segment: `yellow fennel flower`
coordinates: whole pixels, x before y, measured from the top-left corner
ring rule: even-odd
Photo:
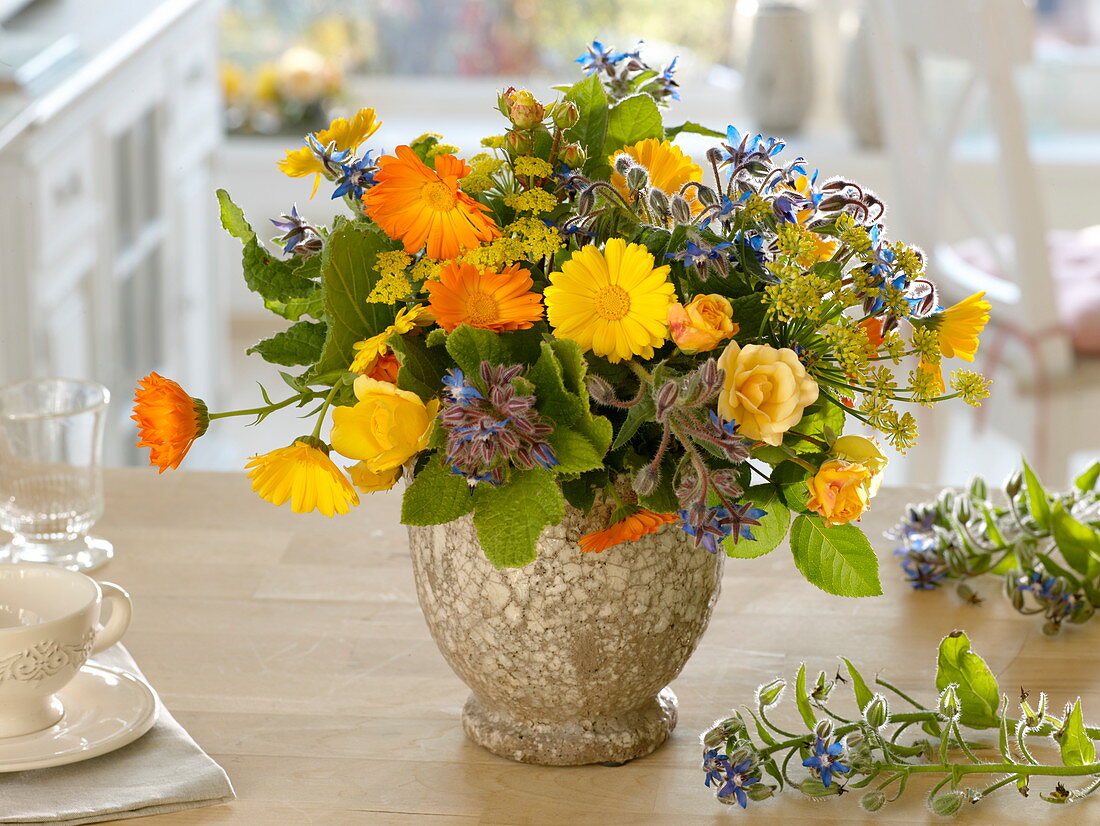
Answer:
[[[675,298],[674,287],[668,280],[669,266],[654,267],[654,258],[643,245],[626,243],[624,239],[614,238],[607,242],[603,251],[590,244],[577,251],[550,278],[551,284],[544,291],[548,319],[557,337],[576,341],[583,348],[616,363],[638,355],[647,360],[666,339],[668,330],[668,311]]]
[[[678,147],[669,141],[651,138],[623,148],[608,160],[613,167],[615,156],[625,153],[648,171],[650,187],[655,187],[670,195],[678,193],[685,182],[702,180],[702,169]],[[614,172],[611,179],[612,185],[626,198],[630,198],[624,175]],[[695,190],[690,190],[685,197],[692,203],[695,199]]]
[[[299,513],[307,513],[316,510],[331,518],[336,513],[344,514],[360,502],[358,496],[348,479],[322,449],[306,439],[299,439],[289,446],[280,448],[252,459],[246,466],[253,490],[263,499],[280,506],[290,500],[292,511]]]
[[[363,108],[349,119],[341,118],[332,121],[329,127],[314,133],[318,142],[324,147],[335,140],[337,151],[349,150],[355,151],[363,142],[374,134],[382,124],[376,119],[375,110],[371,108]],[[315,175],[312,197],[316,192],[324,168],[308,145],[297,149],[288,151],[284,159],[277,166],[285,174],[291,177],[303,177],[311,174]]]
[[[957,357],[973,363],[979,344],[979,336],[989,320],[991,305],[984,298],[984,291],[974,294],[943,311],[933,318],[937,320],[935,326],[939,336],[940,351],[946,358]]]

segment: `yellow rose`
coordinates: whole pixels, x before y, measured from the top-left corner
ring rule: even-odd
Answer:
[[[776,446],[781,443],[784,434],[801,420],[805,408],[818,399],[818,384],[809,375],[793,350],[787,348],[777,349],[768,345],[747,345],[743,347],[731,341],[718,359],[718,365],[724,372],[724,386],[718,398],[718,412],[725,421],[735,421],[742,436]]]
[[[367,466],[365,462],[361,461],[347,468],[347,470],[353,483],[360,493],[368,493],[387,490],[392,488],[396,482],[400,471],[400,467],[395,467],[388,471],[380,473],[374,473]]]
[[[383,474],[398,467],[427,446],[439,405],[435,399],[426,405],[416,394],[398,388],[392,384],[361,376],[355,380],[354,389],[358,402],[353,406],[342,406],[334,409],[330,440],[334,449],[345,457],[363,462],[367,470],[374,474]]]
[[[732,321],[732,308],[728,299],[716,294],[696,295],[686,307],[678,303],[672,304],[669,309],[668,316],[672,339],[680,349],[688,353],[709,351],[738,332],[739,326]]]
[[[806,507],[824,517],[827,524],[834,525],[844,524],[859,518],[868,509],[869,501],[868,484],[872,474],[864,465],[834,458],[824,463],[808,484],[811,495]]]
[[[857,435],[847,435],[837,439],[832,448],[832,454],[841,460],[862,465],[868,469],[870,473],[866,486],[869,499],[876,495],[881,484],[883,475],[888,463],[887,457],[883,454],[878,445],[873,439]]]

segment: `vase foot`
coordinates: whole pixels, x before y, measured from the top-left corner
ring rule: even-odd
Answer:
[[[600,763],[618,765],[651,753],[664,743],[677,724],[677,697],[667,686],[655,697],[636,709],[621,714],[557,721],[524,718],[485,704],[474,694],[470,695],[463,712],[463,723],[466,734],[475,742],[497,755],[520,762],[564,766]]]

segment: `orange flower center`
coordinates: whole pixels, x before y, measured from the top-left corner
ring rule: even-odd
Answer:
[[[454,209],[456,200],[455,192],[444,181],[434,181],[424,185],[421,191],[421,195],[424,201],[429,207],[438,211],[448,211]]]
[[[500,317],[500,308],[495,298],[491,295],[484,292],[477,292],[469,295],[466,300],[465,307],[466,322],[472,326],[483,327],[498,321]]]
[[[630,296],[621,286],[611,284],[606,286],[595,296],[594,311],[600,317],[609,321],[618,321],[622,319],[630,312]]]

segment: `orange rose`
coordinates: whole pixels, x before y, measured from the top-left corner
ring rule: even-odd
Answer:
[[[671,305],[668,312],[668,319],[672,339],[681,350],[688,353],[709,351],[738,332],[740,326],[732,321],[732,308],[728,299],[716,294],[696,295],[686,307],[678,303]]]
[[[824,463],[809,483],[811,496],[806,506],[821,515],[829,525],[845,524],[859,518],[868,509],[870,497],[868,486],[873,474],[869,468],[861,464],[834,458]]]

